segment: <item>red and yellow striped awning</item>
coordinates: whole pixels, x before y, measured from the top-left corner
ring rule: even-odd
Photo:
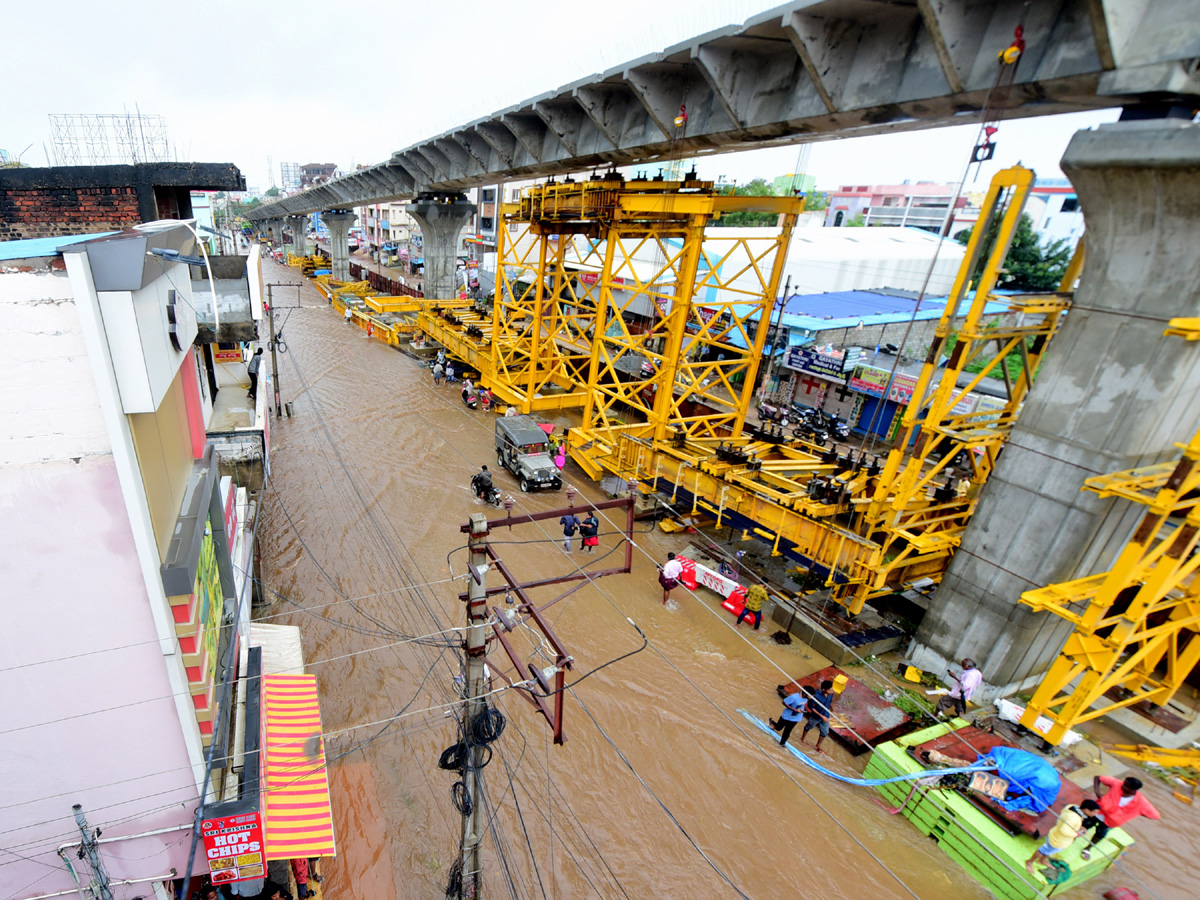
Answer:
[[[264,820],[266,860],[336,855],[316,678],[312,675],[264,675],[262,681]]]

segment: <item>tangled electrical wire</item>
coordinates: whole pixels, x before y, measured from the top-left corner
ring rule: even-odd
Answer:
[[[474,810],[474,799],[466,783],[466,776],[469,770],[479,771],[489,764],[493,755],[492,744],[504,733],[507,719],[500,710],[487,704],[484,709],[472,722],[469,729],[464,729],[462,738],[441,752],[437,764],[439,769],[460,773],[460,778],[451,785],[451,798],[456,809],[464,816],[470,816]],[[448,896],[458,896],[450,891],[454,884],[454,875],[452,871]],[[461,890],[461,873],[459,879]]]

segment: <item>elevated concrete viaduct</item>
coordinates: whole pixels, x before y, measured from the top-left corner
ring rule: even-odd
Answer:
[[[398,151],[389,160],[257,209],[253,218],[271,219],[526,178],[570,173],[608,164],[652,163],[675,151],[687,156],[979,121],[1001,69],[996,56],[1012,43],[1019,23],[1026,43],[1011,88],[991,93],[1006,118],[1119,106],[1127,110],[1121,122],[1075,136],[1062,165],[1078,190],[1088,227],[1088,261],[1074,307],[1052,350],[911,650],[917,662],[934,670],[967,654],[977,658],[994,693],[1019,685],[1045,670],[1066,636],[1057,620],[1023,611],[1016,601],[1023,590],[1104,569],[1133,527],[1123,507],[1079,493],[1085,477],[1173,458],[1172,442],[1192,434],[1200,417],[1200,347],[1161,337],[1167,318],[1200,314],[1200,126],[1187,121],[1200,103],[1200,0],[797,0],[750,19],[570,84]],[[454,253],[449,238],[426,236],[426,256]]]

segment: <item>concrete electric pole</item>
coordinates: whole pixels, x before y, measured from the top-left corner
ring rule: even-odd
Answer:
[[[485,657],[488,614],[485,578],[487,567],[486,538],[489,532],[485,514],[475,513],[469,517],[469,564],[466,649],[466,701],[463,723],[464,740],[467,748],[467,757],[463,776],[468,802],[463,812],[461,872],[463,897],[480,898],[482,889],[480,848],[485,825],[483,795],[483,761],[484,746],[472,739],[476,723],[487,711],[487,702],[484,696],[487,691]]]
[[[82,811],[81,804],[73,804],[72,809],[82,837],[81,848],[81,854],[86,854],[95,884],[92,889],[96,900],[114,900],[107,875],[105,871],[97,849],[98,845],[95,834],[91,830]]]

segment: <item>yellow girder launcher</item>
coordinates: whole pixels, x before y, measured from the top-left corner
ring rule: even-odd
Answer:
[[[848,585],[836,595],[854,613],[859,612],[866,597],[895,589],[896,584],[911,580],[909,570],[898,580],[895,572],[939,560],[936,568],[939,579],[973,512],[979,490],[987,480],[1052,338],[1058,329],[1083,263],[1082,240],[1056,292],[1001,295],[994,293],[1034,179],[1033,171],[1015,166],[994,176],[917,382],[881,474],[862,497],[855,497],[857,533],[883,546],[884,564],[865,585]],[[998,371],[1006,391],[1000,408],[963,414],[953,412],[960,399]],[[954,460],[963,459],[967,464],[961,477],[954,476]],[[1014,378],[1008,360],[1015,358],[1021,365]],[[965,374],[974,370],[973,377],[960,386]]]
[[[1200,660],[1200,580],[1196,576],[1200,556],[1197,552],[1200,518],[1200,430],[1183,447],[1182,457],[1176,462],[1086,479],[1084,487],[1104,497],[1118,497],[1146,506],[1142,520],[1110,571],[1026,592],[1019,601],[1037,610],[1047,611],[1075,625],[1059,656],[1041,681],[1021,720],[1028,728],[1042,715],[1054,723],[1045,738],[1056,745],[1073,726],[1144,701],[1160,706],[1168,703]],[[1175,319],[1166,333],[1193,340],[1200,336],[1200,320]]]

